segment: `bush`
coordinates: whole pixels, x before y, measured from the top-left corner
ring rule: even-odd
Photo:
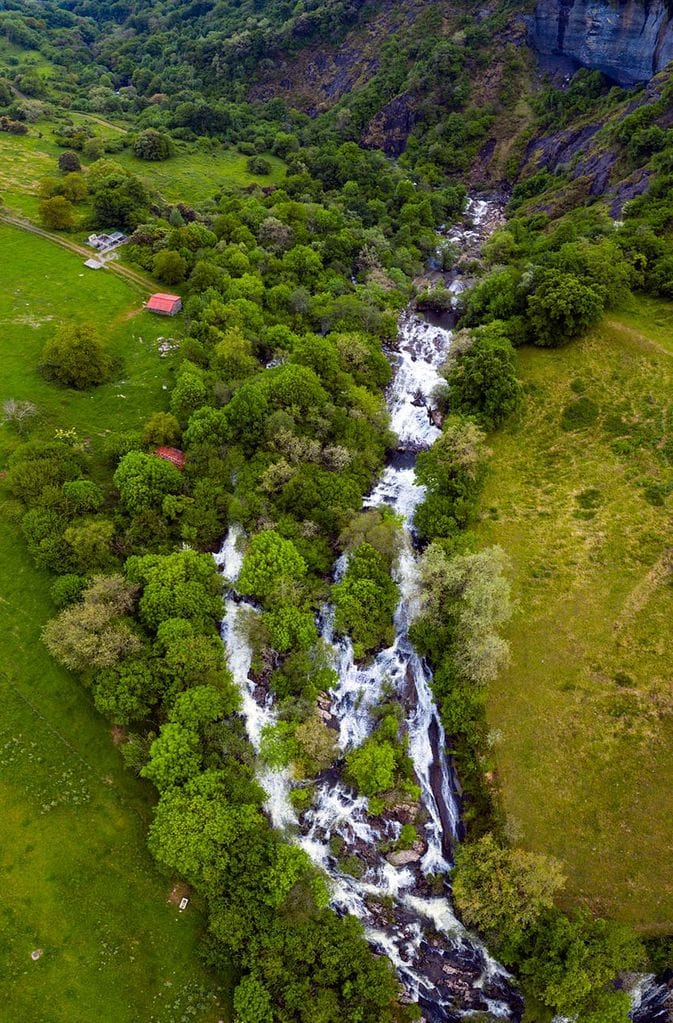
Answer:
[[[511,343],[499,326],[495,322],[478,330],[471,346],[454,361],[447,374],[449,407],[454,411],[474,417],[485,430],[494,430],[516,409],[520,399],[521,388],[516,376],[515,357]]]
[[[169,137],[152,128],[148,128],[140,133],[136,138],[133,144],[133,149],[134,155],[140,159],[148,161],[162,161],[167,159],[171,156],[172,150],[172,145]]]
[[[394,632],[392,624],[392,617],[399,599],[398,587],[390,577],[386,561],[373,546],[365,542],[351,554],[347,570],[341,582],[333,585],[332,594],[336,608],[335,627],[341,633],[350,635],[356,647],[357,656],[392,642]]]
[[[86,588],[87,584],[86,579],[82,576],[74,574],[67,574],[57,578],[52,585],[50,593],[53,602],[59,610],[79,601]]]
[[[70,150],[60,154],[58,158],[58,167],[63,173],[81,172],[81,164],[78,154]]]
[[[247,169],[250,174],[261,176],[265,176],[270,174],[272,169],[272,165],[270,161],[260,156],[251,156],[247,161]]]
[[[391,788],[395,782],[396,752],[391,743],[386,741],[381,742],[374,736],[365,741],[361,746],[348,753],[346,757],[346,778],[361,793],[367,796],[375,796]]]
[[[579,336],[599,319],[604,310],[604,299],[595,289],[585,284],[573,274],[550,269],[542,274],[534,292],[528,299],[528,319],[533,332],[533,340],[536,345],[546,347],[558,347]]]
[[[46,199],[40,203],[39,211],[41,221],[44,227],[50,230],[65,231],[71,230],[75,224],[75,211],[70,201],[61,195]]]
[[[64,325],[57,332],[54,338],[46,344],[42,354],[41,370],[48,378],[65,386],[83,390],[99,385],[110,378],[114,363],[95,331],[92,327],[84,325]]]
[[[572,431],[584,429],[594,424],[598,416],[599,409],[596,403],[586,395],[582,395],[581,397],[567,404],[563,410],[561,420],[561,428],[566,431]]]

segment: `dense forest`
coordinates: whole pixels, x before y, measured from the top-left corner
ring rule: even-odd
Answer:
[[[420,796],[396,702],[381,702],[371,735],[344,755],[316,703],[334,685],[334,666],[316,627],[316,614],[328,598],[335,608],[334,632],[351,637],[359,664],[390,644],[398,598],[399,519],[387,509],[363,509],[363,502],[396,445],[385,403],[399,316],[408,304],[440,316],[453,306],[440,274],[456,263],[447,229],[462,218],[475,163],[498,123],[509,124],[528,65],[510,32],[506,5],[484,19],[435,4],[270,0],[114,3],[13,1],[2,5],[0,32],[12,48],[37,52],[58,71],[51,77],[9,59],[0,86],[2,130],[33,135],[49,115],[61,154],[40,186],[40,223],[52,233],[114,227],[129,233],[124,262],[183,296],[178,362],[166,407],[156,409],[139,432],[122,432],[90,449],[67,430],[47,443],[30,437],[30,410],[12,411],[17,438],[4,483],[21,507],[21,529],[35,562],[53,575],[55,613],[42,635],[51,655],[79,676],[99,712],[126,731],[121,753],[129,768],[155,785],[158,800],[148,844],[159,865],[193,885],[209,905],[203,956],[214,972],[233,962],[238,975],[232,1002],[239,1023],[377,1023],[418,1019],[386,957],[373,953],[356,918],[333,913],[327,881],[305,852],[270,825],[235,686],[221,650],[222,580],[212,555],[233,523],[247,538],[235,592],[259,611],[248,621],[254,676],[276,700],[280,720],[265,733],[260,756],[269,766],[294,766],[294,808],[301,817],[313,804],[315,779],[337,766],[353,791],[369,800],[370,814]],[[670,947],[585,910],[562,910],[563,865],[511,843],[483,768],[489,757],[484,688],[507,654],[500,630],[509,613],[503,552],[479,546],[474,530],[489,469],[489,438],[517,413],[522,400],[516,349],[556,349],[572,343],[633,292],[673,299],[670,82],[634,100],[597,73],[580,72],[563,92],[546,82],[531,95],[531,120],[503,163],[499,186],[507,220],[490,237],[477,264],[461,268],[477,281],[460,301],[455,339],[435,401],[442,435],[417,458],[416,478],[427,489],[413,519],[421,561],[422,601],[410,638],[434,671],[434,692],[464,791],[465,842],[457,850],[450,882],[457,910],[524,987],[532,1020],[558,1015],[593,1023],[627,1020],[630,1001],[616,974],[670,968]],[[387,15],[392,27],[369,82],[318,111],[282,98],[256,98],[253,87],[312,46],[337,44]],[[536,167],[528,143],[587,117],[602,118],[601,137],[623,177],[646,167],[649,187],[614,215],[572,164]],[[272,156],[283,162],[277,183],[220,186],[205,203],[169,202],[121,161],[123,153],[169,169],[176,154],[214,152],[222,143],[237,149],[252,174],[269,177]],[[40,371],[56,387],[88,391],[118,372],[103,336],[89,327],[63,322],[45,348]],[[382,111],[403,95],[404,128],[375,137]],[[650,444],[667,472],[673,463],[670,443],[632,434],[623,444]],[[112,136],[77,118],[82,113],[118,120],[128,131]],[[479,100],[498,36],[497,89]],[[579,393],[569,414],[578,424],[593,415],[590,399]],[[166,444],[185,453],[184,470],[154,456]],[[663,504],[673,486],[673,477],[647,497]],[[409,849],[418,836],[410,823],[396,848]],[[348,567],[335,582],[333,564],[343,554]]]

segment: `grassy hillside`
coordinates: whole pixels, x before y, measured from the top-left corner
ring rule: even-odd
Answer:
[[[44,621],[53,614],[47,574],[34,568],[15,520],[14,502],[0,494],[0,624],[3,640],[0,662],[0,688],[3,710],[0,728],[0,808],[3,830],[0,870],[4,904],[0,917],[0,972],[3,977],[3,1020],[43,1020],[47,1023],[130,1023],[192,1019],[207,1023],[221,1018],[220,993],[195,958],[195,937],[204,924],[195,900],[184,915],[168,902],[172,880],[158,874],[145,848],[145,831],[151,815],[152,789],[132,778],[112,743],[108,726],[93,711],[88,694],[49,657],[39,638]],[[33,400],[41,411],[30,436],[52,438],[55,428],[75,428],[81,438],[90,437],[94,452],[108,432],[138,427],[149,413],[165,403],[163,387],[170,378],[170,361],[159,358],[155,338],[178,328],[141,311],[141,295],[112,274],[85,271],[81,259],[46,241],[4,226],[0,228],[0,259],[4,268],[0,313],[3,358],[0,364],[0,402],[10,397]],[[36,373],[42,344],[61,320],[71,318],[93,322],[124,362],[122,378],[91,393],[76,393],[50,385]],[[0,428],[1,461],[18,440],[8,426]],[[41,947],[43,957],[33,963],[30,952]]]
[[[269,175],[251,175],[247,169],[247,157],[230,147],[216,145],[208,150],[193,145],[181,144],[172,158],[158,164],[137,159],[130,150],[112,154],[108,158],[126,167],[139,177],[147,187],[168,202],[199,203],[212,198],[222,186],[245,186],[253,182],[263,185],[277,184],[282,176],[284,163],[276,157],[264,155],[273,168]],[[16,136],[0,133],[0,198],[7,209],[21,213],[35,221],[39,219],[39,185],[41,180],[57,173],[57,157],[64,150],[53,141],[54,122],[42,122],[32,126],[28,135]],[[102,138],[112,133],[98,124],[81,115],[74,119],[88,122]]]
[[[553,853],[563,860],[569,880],[565,901],[589,905],[595,911],[629,921],[646,932],[667,932],[673,927],[673,854],[669,827],[673,814],[673,700],[668,669],[673,651],[670,623],[673,613],[670,491],[673,487],[673,307],[655,300],[638,300],[580,341],[559,351],[522,350],[518,358],[526,392],[523,410],[516,423],[493,439],[494,458],[484,500],[486,515],[480,529],[484,542],[501,544],[511,557],[517,612],[509,630],[511,666],[490,689],[488,713],[494,739],[498,781],[511,835],[528,847]]]

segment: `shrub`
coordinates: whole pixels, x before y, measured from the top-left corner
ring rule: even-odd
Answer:
[[[597,404],[585,394],[577,399],[568,403],[563,410],[561,418],[561,428],[567,432],[584,429],[594,424],[598,416],[599,409]]]
[[[64,325],[57,332],[54,338],[46,344],[42,354],[41,370],[50,379],[63,385],[83,390],[99,385],[110,378],[114,363],[93,327],[82,325]]]
[[[169,137],[152,128],[148,128],[141,132],[136,138],[133,144],[133,149],[134,155],[140,159],[148,161],[162,161],[167,159],[171,156],[172,150],[171,141]]]
[[[558,347],[583,333],[601,317],[605,303],[599,292],[584,283],[573,274],[550,269],[542,274],[533,293],[528,299],[528,318],[533,332],[535,345],[546,347]]]
[[[70,201],[63,196],[60,195],[45,199],[40,203],[39,210],[41,221],[44,227],[50,230],[65,231],[71,230],[75,224],[75,211]]]
[[[359,747],[348,753],[346,757],[346,778],[361,793],[367,796],[376,796],[392,787],[395,779],[396,759],[396,753],[392,743],[385,741],[381,742],[377,740],[376,736],[372,736]]]

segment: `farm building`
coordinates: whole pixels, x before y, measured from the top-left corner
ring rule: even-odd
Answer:
[[[185,468],[186,458],[185,453],[175,447],[161,446],[155,449],[154,454],[158,457],[170,462],[181,470]]]
[[[87,241],[90,246],[102,252],[108,251],[121,245],[128,241],[128,237],[124,233],[117,231],[109,233],[93,234],[89,236]]]
[[[182,309],[182,302],[180,297],[175,295],[160,293],[156,293],[150,297],[145,306],[147,310],[161,315],[172,316],[176,315]]]

